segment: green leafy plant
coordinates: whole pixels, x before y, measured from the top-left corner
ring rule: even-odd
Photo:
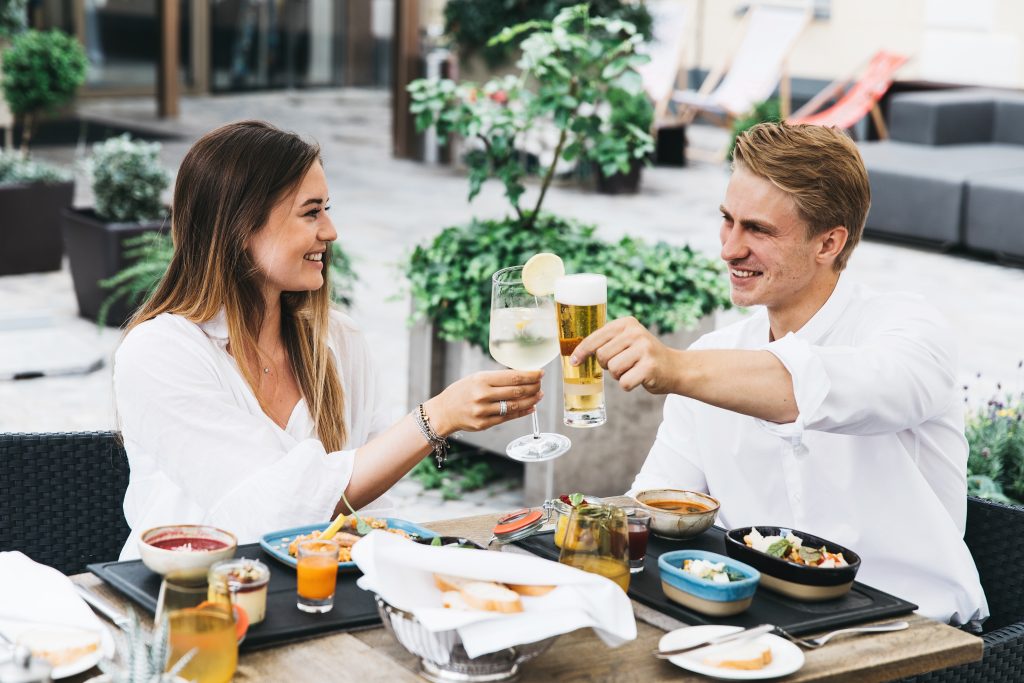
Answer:
[[[444,7],[445,32],[453,47],[465,58],[478,53],[492,69],[506,63],[515,55],[514,45],[507,43],[491,43],[490,39],[503,28],[532,20],[547,21],[553,20],[563,8],[576,4],[576,0],[496,0],[485,2],[478,0],[448,0]],[[626,21],[636,26],[639,33],[649,39],[651,34],[652,18],[645,6],[641,3],[618,0],[591,0],[590,5],[592,14]]]
[[[426,490],[441,490],[442,500],[457,500],[465,493],[483,488],[497,477],[497,473],[487,461],[475,459],[464,454],[460,456],[460,448],[454,445],[452,456],[444,470],[438,470],[432,456],[425,457],[410,471],[409,476]]]
[[[97,316],[98,323],[101,327],[105,322],[111,306],[117,301],[124,298],[136,305],[141,304],[151,294],[166,272],[173,254],[172,236],[162,232],[151,232],[124,240],[125,257],[132,264],[110,278],[104,280],[99,284],[111,292],[104,301]],[[347,307],[351,305],[354,285],[357,279],[350,257],[337,242],[332,242],[327,274],[331,284],[331,295],[334,303]]]
[[[646,109],[637,103],[642,91],[635,67],[648,59],[634,52],[642,37],[630,23],[591,15],[586,4],[563,9],[552,22],[532,21],[505,29],[491,41],[496,44],[521,40],[520,75],[497,78],[481,86],[442,80],[418,80],[409,86],[418,128],[435,127],[440,137],[457,134],[477,145],[467,156],[470,202],[487,179],[497,178],[515,214],[498,220],[474,220],[467,225],[446,228],[428,244],[416,247],[405,267],[414,304],[414,316],[428,316],[443,340],[466,340],[484,349],[487,344],[491,274],[504,266],[523,263],[538,251],[555,252],[564,258],[568,272],[593,271],[606,273],[610,279],[609,316],[632,315],[666,333],[694,324],[701,316],[730,305],[720,264],[685,247],[652,245],[630,238],[609,244],[594,237],[594,228],[542,212],[543,203],[559,160],[593,159],[615,172],[653,150],[653,141],[642,125]],[[554,153],[544,172],[533,209],[523,207],[524,171],[517,148],[518,141],[541,121],[554,123],[560,133]]]
[[[10,47],[3,54],[2,66],[3,72],[2,89],[11,111],[22,120],[22,153],[27,156],[33,130],[39,115],[56,109],[68,103],[73,97],[85,78],[87,61],[84,51],[76,39],[56,29],[48,31],[29,30],[15,36]]]
[[[152,639],[140,623],[134,611],[129,609],[129,624],[127,629],[121,632],[121,663],[105,660],[99,662],[99,667],[109,679],[110,683],[173,683],[182,679],[177,676],[193,658],[196,650],[190,651],[180,658],[170,669],[166,670],[171,650],[169,644],[169,625],[166,617],[158,621]]]
[[[1024,392],[989,399],[984,406],[968,413],[965,432],[969,444],[968,471],[968,494],[999,501],[1024,504]]]
[[[164,218],[167,212],[161,196],[170,184],[170,174],[159,161],[160,143],[131,140],[129,133],[93,144],[92,154],[87,164],[95,200],[95,209],[100,218],[113,222],[142,222]]]
[[[72,175],[68,171],[47,163],[25,158],[19,153],[0,151],[0,185],[7,184],[56,183],[71,181]]]
[[[747,130],[760,123],[767,122],[778,122],[782,120],[780,103],[778,99],[773,98],[756,104],[748,114],[735,120],[732,127],[731,138],[728,149],[728,158],[732,159],[733,152],[738,136]]]
[[[496,178],[502,182],[507,199],[525,228],[530,228],[540,212],[558,163],[584,161],[599,150],[609,168],[620,165],[613,155],[620,148],[636,159],[652,152],[655,145],[648,131],[629,122],[638,97],[643,97],[642,82],[634,67],[650,60],[635,49],[644,39],[630,22],[591,15],[587,4],[565,8],[551,21],[531,21],[503,29],[490,43],[520,45],[519,75],[496,78],[481,86],[473,83],[458,84],[446,79],[419,79],[408,86],[412,101],[410,109],[420,130],[433,126],[442,140],[455,133],[475,146],[466,156],[470,185],[469,200],[474,199],[487,179]],[[520,150],[524,136],[544,123],[556,126],[558,141],[543,176],[537,200],[532,210],[521,206],[524,172]]]
[[[12,38],[17,35],[27,30],[27,0],[0,0],[0,41]]]

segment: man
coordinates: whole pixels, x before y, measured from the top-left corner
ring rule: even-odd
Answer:
[[[651,393],[667,393],[663,424],[631,491],[667,487],[705,491],[721,501],[718,523],[728,528],[752,525],[782,525],[823,537],[858,551],[863,562],[857,579],[919,604],[922,615],[959,624],[989,614],[974,563],[963,541],[966,512],[966,447],[962,407],[955,390],[955,346],[946,323],[920,296],[872,292],[841,275],[860,238],[870,202],[868,178],[855,144],[842,132],[822,127],[761,124],[738,137],[732,175],[722,207],[721,258],[728,264],[733,302],[739,306],[764,306],[749,318],[704,336],[687,350],[668,349],[632,317],[613,321],[584,340],[572,354],[576,363],[592,353],[626,391],[642,386]]]

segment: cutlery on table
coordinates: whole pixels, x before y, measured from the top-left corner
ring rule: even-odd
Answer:
[[[114,606],[105,599],[94,593],[87,588],[78,584],[74,584],[76,590],[85,602],[95,611],[113,623],[121,629],[127,631],[130,627],[130,621],[127,615]]]
[[[661,651],[654,650],[653,653],[656,657],[665,659],[705,647],[733,642],[740,642],[773,632],[777,627],[770,624],[765,624],[732,633],[715,637],[684,647],[671,650]]]
[[[874,633],[904,630],[910,626],[907,621],[895,621],[879,624],[836,630],[815,638],[804,639],[793,636],[780,627],[776,627],[777,632],[792,642],[807,649],[816,649],[823,646],[832,638],[841,635],[865,633]]]

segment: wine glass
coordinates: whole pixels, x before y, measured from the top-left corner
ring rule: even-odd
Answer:
[[[492,277],[492,289],[489,346],[491,356],[499,363],[513,369],[526,371],[540,369],[559,355],[558,331],[553,296],[535,296],[526,290],[522,281],[522,265],[498,270]],[[506,448],[508,456],[521,462],[538,462],[553,459],[567,452],[571,446],[570,440],[559,433],[540,433],[537,412],[532,413],[533,433],[513,440]]]

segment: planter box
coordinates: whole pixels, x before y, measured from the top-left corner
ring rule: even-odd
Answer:
[[[81,316],[96,320],[103,302],[111,292],[101,287],[99,282],[114,275],[132,263],[124,255],[123,240],[145,233],[169,229],[169,221],[164,220],[139,223],[108,223],[99,218],[92,209],[68,209],[63,210],[61,225],[76,295]],[[121,299],[110,307],[105,325],[119,328],[129,319],[136,307],[136,303]]]
[[[618,173],[611,176],[606,176],[601,169],[597,166],[596,181],[596,190],[601,194],[617,195],[624,194],[635,194],[639,192],[643,163],[634,161],[630,168],[630,172],[626,174]]]
[[[536,505],[553,495],[577,492],[601,496],[618,495],[626,491],[645,460],[661,423],[665,396],[652,396],[641,388],[625,393],[609,375],[605,379],[605,394],[609,420],[601,427],[575,430],[562,424],[561,366],[557,360],[546,367],[542,386],[545,396],[537,408],[541,431],[552,431],[564,434],[572,440],[572,448],[568,453],[547,463],[529,464],[525,469],[525,496],[527,505]],[[411,407],[438,393],[455,380],[477,371],[503,368],[481,351],[465,342],[451,343],[437,339],[430,324],[422,321],[411,328],[408,401]],[[531,419],[527,417],[481,432],[461,432],[456,436],[457,440],[504,455],[506,445],[514,438],[532,432]],[[699,337],[713,329],[713,315],[701,319],[697,329],[662,336],[661,340],[673,348],[686,348]]]
[[[49,184],[44,183],[0,185],[0,275],[5,275],[60,270],[63,248],[60,231],[61,211],[72,204],[74,186],[73,182]]]

